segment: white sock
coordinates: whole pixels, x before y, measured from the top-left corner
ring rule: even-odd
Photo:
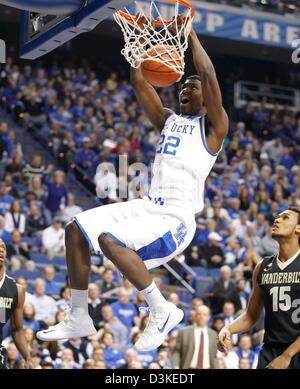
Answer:
[[[152,282],[148,287],[143,290],[140,291],[144,297],[150,309],[159,306],[164,305],[167,301],[162,294],[156,285],[154,281],[152,281]]]
[[[88,311],[88,290],[85,290],[71,289],[71,309],[73,310],[79,308],[83,309],[84,311]]]

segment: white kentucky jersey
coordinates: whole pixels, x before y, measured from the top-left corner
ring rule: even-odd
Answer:
[[[157,149],[152,171],[153,175],[149,195],[150,199],[161,205],[167,204],[179,206],[195,213],[202,211],[204,206],[204,187],[206,179],[210,172],[216,160],[218,155],[211,152],[206,143],[204,117],[200,116],[186,116],[178,115],[174,113],[168,117],[163,128]]]

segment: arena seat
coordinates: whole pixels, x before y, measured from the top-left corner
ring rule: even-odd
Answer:
[[[196,293],[195,293],[197,297],[204,298],[206,297],[206,294],[209,288],[213,281],[214,280],[210,277],[205,277],[201,276],[203,277],[196,277],[195,282],[195,287]]]

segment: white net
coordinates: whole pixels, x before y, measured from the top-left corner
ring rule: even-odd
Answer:
[[[174,0],[171,6],[174,8],[172,20],[164,20],[158,6],[154,0],[150,4],[149,11],[147,14],[138,3],[135,3],[137,16],[133,16],[125,7],[125,12],[117,12],[113,15],[115,20],[121,28],[124,36],[125,44],[121,52],[132,67],[137,68],[141,65],[141,63],[148,59],[164,64],[177,73],[183,74],[185,65],[184,58],[184,53],[188,46],[188,37],[191,30],[193,18],[193,8],[179,6],[181,2]]]

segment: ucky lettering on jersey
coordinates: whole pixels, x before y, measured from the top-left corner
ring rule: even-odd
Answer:
[[[284,284],[288,283],[289,284],[294,283],[299,284],[300,282],[300,272],[276,272],[272,273],[262,274],[261,283],[262,285],[271,284]]]
[[[4,297],[0,297],[0,308],[10,309],[13,301],[13,298]]]
[[[171,132],[192,135],[194,130],[196,126],[194,125],[189,125],[191,124],[185,125],[179,125],[175,123],[174,123],[170,129]]]

